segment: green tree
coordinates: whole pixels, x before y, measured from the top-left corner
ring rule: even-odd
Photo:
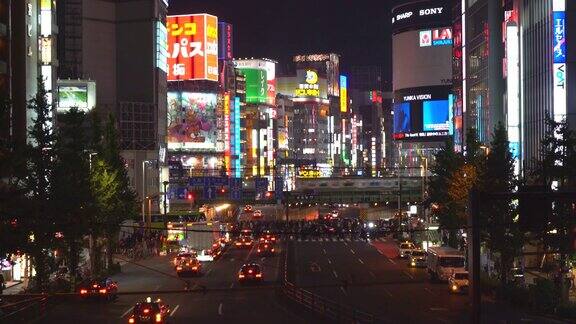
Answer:
[[[83,239],[90,231],[90,227],[94,225],[94,200],[90,186],[89,153],[89,143],[86,129],[84,123],[87,115],[74,108],[68,112],[59,116],[59,125],[55,147],[55,157],[53,163],[54,168],[51,176],[52,188],[51,202],[53,211],[58,215],[58,224],[62,230],[68,251],[67,258],[69,270],[72,280],[72,287],[75,287],[76,280],[79,276],[80,253]]]
[[[560,192],[576,190],[576,135],[565,121],[557,122],[547,118],[547,131],[541,143],[540,159],[532,175],[537,183]],[[566,265],[567,257],[574,253],[574,232],[576,228],[576,215],[574,207],[574,199],[569,200],[563,199],[554,199],[553,207],[547,218],[542,221],[546,225],[541,233],[533,233],[544,245],[560,254],[560,265],[563,269]],[[562,279],[561,288],[563,300],[567,299],[568,295]]]
[[[463,225],[462,221],[455,212],[453,207],[452,200],[449,194],[449,184],[452,178],[454,171],[459,169],[463,164],[463,160],[461,156],[454,151],[454,142],[449,138],[442,149],[436,153],[434,161],[431,168],[432,177],[429,186],[430,200],[437,208],[432,209],[434,215],[438,218],[442,230],[447,230],[449,234],[447,243],[451,246],[457,247],[456,233],[457,228]]]
[[[499,257],[499,272],[502,288],[508,284],[509,276],[515,258],[521,253],[525,240],[516,218],[517,212],[515,205],[509,200],[493,201],[482,205],[480,212],[480,223],[482,227],[481,234],[487,247]],[[489,152],[487,156],[484,171],[479,180],[480,191],[494,193],[513,193],[517,184],[517,179],[514,173],[514,158],[511,152],[506,129],[501,123],[495,129]]]
[[[30,241],[27,249],[30,253],[36,273],[32,286],[39,290],[47,289],[49,270],[49,257],[48,252],[54,244],[55,224],[55,215],[51,209],[52,169],[54,146],[54,134],[51,115],[51,105],[47,102],[46,91],[42,79],[38,78],[38,90],[35,96],[28,103],[28,108],[34,116],[33,123],[28,132],[30,140],[26,152],[26,170],[27,176],[24,182],[24,189],[28,198],[27,201],[28,217],[22,219],[21,225],[29,230]]]

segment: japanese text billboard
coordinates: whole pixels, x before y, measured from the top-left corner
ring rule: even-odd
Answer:
[[[266,71],[267,86],[267,104],[271,105],[275,105],[276,89],[276,78],[275,74],[276,68],[276,62],[268,59],[244,59],[242,60],[235,60],[234,64],[236,68],[253,68],[262,69]]]
[[[217,118],[216,114],[217,98],[217,94],[184,92],[170,92],[167,94],[168,102],[168,149],[177,150],[193,150],[216,151],[217,145]]]
[[[246,103],[258,103],[263,104],[267,103],[267,73],[265,70],[254,68],[240,68],[246,79]]]
[[[168,81],[187,80],[203,80],[218,81],[218,20],[216,16],[205,14],[199,14],[195,15],[167,16],[168,42]]]

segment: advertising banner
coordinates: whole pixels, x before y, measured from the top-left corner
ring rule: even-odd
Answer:
[[[267,88],[267,104],[271,105],[275,105],[276,89],[276,73],[275,75],[276,67],[276,62],[271,60],[265,59],[248,59],[244,60],[238,60],[234,61],[235,68],[253,68],[262,69],[266,71]]]
[[[168,98],[168,136],[168,149],[177,150],[197,150],[216,151],[217,137],[216,116],[217,94],[182,92],[169,92],[167,96]]]
[[[59,104],[59,108],[71,108],[75,107],[80,109],[84,108],[88,108],[88,91],[87,86],[83,85],[74,86],[70,85],[63,85],[58,87]]]
[[[219,28],[218,32],[219,34],[219,40],[218,55],[219,59],[226,60],[233,60],[233,28],[231,24],[225,22],[221,22],[218,24]]]
[[[185,80],[203,80],[218,81],[218,17],[206,14],[193,15],[167,16],[168,42],[168,81]]]
[[[246,103],[252,103],[263,104],[267,103],[267,74],[265,70],[254,68],[239,68],[244,73],[246,80]]]

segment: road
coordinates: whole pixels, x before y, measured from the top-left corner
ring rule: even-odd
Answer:
[[[196,278],[189,278],[195,287],[206,286],[207,294],[195,293],[162,294],[162,291],[183,289],[185,285],[182,280],[175,276],[175,272],[169,262],[169,257],[156,257],[142,261],[137,264],[127,264],[123,266],[123,272],[113,277],[119,284],[119,292],[151,291],[145,294],[120,296],[117,301],[105,304],[97,301],[70,301],[57,305],[49,311],[47,316],[41,323],[75,322],[90,323],[127,323],[127,317],[133,305],[148,296],[161,298],[172,308],[171,323],[178,323],[243,322],[262,323],[262,319],[274,323],[304,323],[304,320],[277,302],[274,287],[277,283],[280,267],[280,257],[258,258],[254,249],[239,250],[231,246],[217,261],[204,264],[203,276]],[[237,272],[244,262],[256,260],[264,267],[264,284],[256,286],[243,286],[238,284],[236,278]],[[210,291],[215,288],[219,291]]]
[[[375,315],[383,323],[470,323],[468,296],[451,294],[446,283],[430,283],[425,268],[419,269],[408,267],[407,261],[397,258],[397,246],[393,240],[384,238],[370,242],[346,239],[316,238],[304,241],[296,240],[294,244],[295,260],[299,261],[294,265],[296,284],[321,296]],[[508,320],[512,322],[554,323],[545,319],[528,316],[502,306],[485,302],[483,306],[483,323],[496,323]]]

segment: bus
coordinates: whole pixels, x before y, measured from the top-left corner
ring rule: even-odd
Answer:
[[[177,212],[166,214],[167,215],[159,214],[151,215],[151,228],[154,229],[164,230],[167,242],[178,242],[184,240],[186,237],[185,227],[197,222],[201,222],[206,220],[205,214],[201,212]]]

